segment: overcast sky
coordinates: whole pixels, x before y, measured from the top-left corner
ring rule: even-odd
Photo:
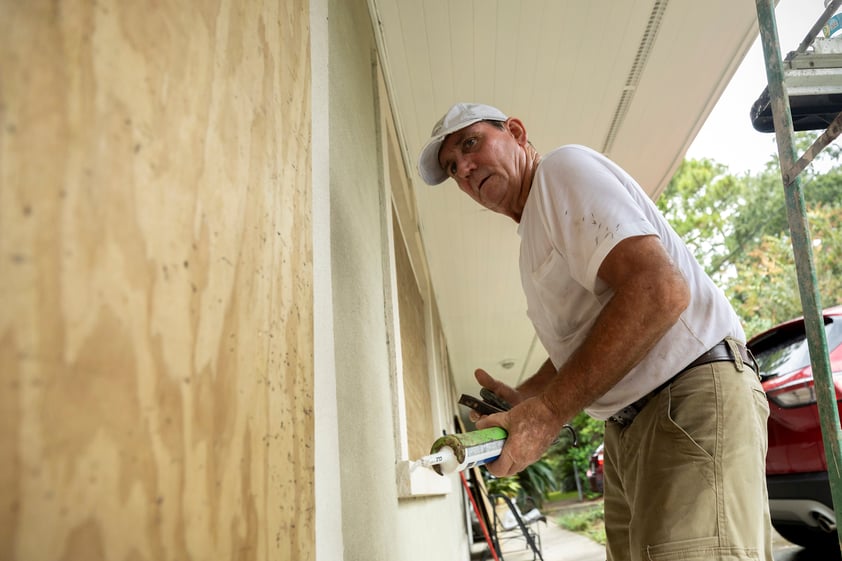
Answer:
[[[749,115],[750,108],[766,86],[765,63],[759,38],[752,47],[687,153],[687,158],[710,158],[728,166],[730,172],[737,174],[747,171],[760,171],[770,155],[777,152],[773,133],[759,133],[752,128]],[[780,0],[776,10],[776,16],[783,55],[796,49],[821,14],[824,8],[823,0]]]

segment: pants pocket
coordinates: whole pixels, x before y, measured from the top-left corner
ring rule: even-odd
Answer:
[[[667,428],[676,436],[675,444],[689,456],[696,457],[702,461],[712,461],[716,453],[718,426],[720,420],[720,397],[714,373],[710,365],[697,366],[697,371],[673,384],[665,390],[668,398],[666,419],[668,423]]]
[[[700,538],[647,546],[642,553],[641,558],[648,561],[756,561],[760,559],[758,551],[751,549],[718,546],[719,540],[713,536],[708,538]]]

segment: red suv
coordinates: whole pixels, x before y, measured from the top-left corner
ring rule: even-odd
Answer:
[[[770,508],[773,527],[786,539],[803,547],[819,549],[838,548],[835,517],[829,483],[820,422],[803,317],[779,325],[752,338],[748,343],[757,360],[770,408],[768,427],[769,445],[766,468]],[[824,310],[825,329],[836,391],[837,405],[842,397],[842,371],[842,305]]]

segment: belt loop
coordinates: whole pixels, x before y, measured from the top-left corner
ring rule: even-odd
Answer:
[[[745,365],[741,354],[738,348],[738,343],[732,337],[728,337],[724,340],[728,346],[734,360],[735,365],[738,372],[744,371]]]
[[[762,382],[762,378],[760,374],[760,369],[758,364],[756,358],[750,349],[746,348],[747,354],[750,360],[750,364],[749,365],[754,371],[757,376],[758,380]]]

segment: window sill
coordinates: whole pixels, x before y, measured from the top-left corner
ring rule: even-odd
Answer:
[[[443,495],[449,494],[453,490],[452,477],[439,475],[432,469],[419,466],[411,471],[412,461],[399,461],[396,466],[396,474],[399,498],[411,498],[424,496]]]

